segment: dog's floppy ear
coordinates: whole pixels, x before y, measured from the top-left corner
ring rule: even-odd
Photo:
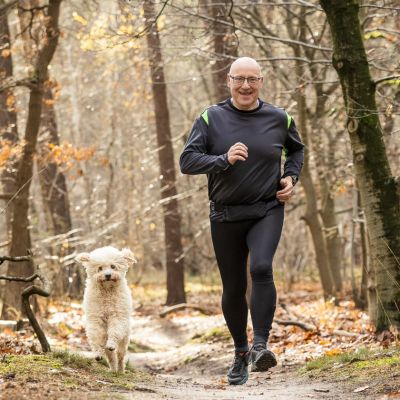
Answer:
[[[90,260],[90,254],[88,253],[79,253],[75,258],[75,260],[85,266],[85,264],[89,262]]]
[[[126,248],[125,248],[121,250],[121,254],[126,261],[131,265],[137,262],[136,258],[135,258],[133,253],[130,249]]]

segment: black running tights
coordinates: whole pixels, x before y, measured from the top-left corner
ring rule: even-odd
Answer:
[[[246,351],[248,347],[247,332],[247,322],[248,308],[245,295],[247,286],[246,265],[248,256],[250,253],[250,270],[252,282],[252,290],[250,310],[254,335],[254,343],[267,342],[276,306],[276,292],[273,277],[272,261],[281,236],[284,216],[284,209],[283,205],[277,205],[268,211],[266,216],[260,219],[232,222],[219,222],[211,221],[211,234],[216,257],[223,285],[222,304],[223,313],[229,330],[233,338],[236,350],[241,351]]]

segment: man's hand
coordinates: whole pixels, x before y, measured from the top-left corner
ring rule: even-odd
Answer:
[[[277,199],[281,202],[283,203],[287,202],[294,193],[294,187],[292,182],[292,178],[289,176],[286,177],[280,180],[280,184],[282,188],[282,190],[278,191],[276,194]]]
[[[248,156],[248,150],[247,146],[240,142],[238,142],[229,148],[227,155],[229,164],[234,165],[238,160],[245,161],[247,161],[246,160]]]

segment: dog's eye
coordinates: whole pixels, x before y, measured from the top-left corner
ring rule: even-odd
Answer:
[[[116,269],[116,266],[114,265],[109,266],[112,268],[110,269],[114,269],[112,270]]]
[[[104,268],[100,266],[99,268],[98,266],[98,271],[102,271],[103,269]]]

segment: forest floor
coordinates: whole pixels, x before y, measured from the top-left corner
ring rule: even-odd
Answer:
[[[42,303],[42,309],[47,309],[42,323],[50,341],[53,351],[47,355],[40,354],[37,342],[28,330],[17,333],[7,330],[0,334],[0,400],[35,399],[180,399],[203,400],[280,399],[284,400],[321,399],[400,399],[400,348],[389,331],[376,337],[369,326],[367,316],[354,308],[351,302],[343,301],[336,305],[324,302],[314,287],[302,288],[280,298],[276,316],[277,321],[295,319],[316,328],[308,331],[297,326],[274,323],[269,347],[278,355],[278,366],[265,373],[251,373],[248,382],[242,386],[232,386],[227,383],[226,372],[232,360],[232,345],[219,308],[219,287],[193,287],[188,292],[189,302],[203,308],[209,315],[189,309],[174,312],[160,318],[162,290],[153,286],[136,292],[135,311],[132,320],[132,332],[127,373],[123,374],[112,374],[104,364],[96,362],[91,358],[84,331],[81,306],[77,303]]]

